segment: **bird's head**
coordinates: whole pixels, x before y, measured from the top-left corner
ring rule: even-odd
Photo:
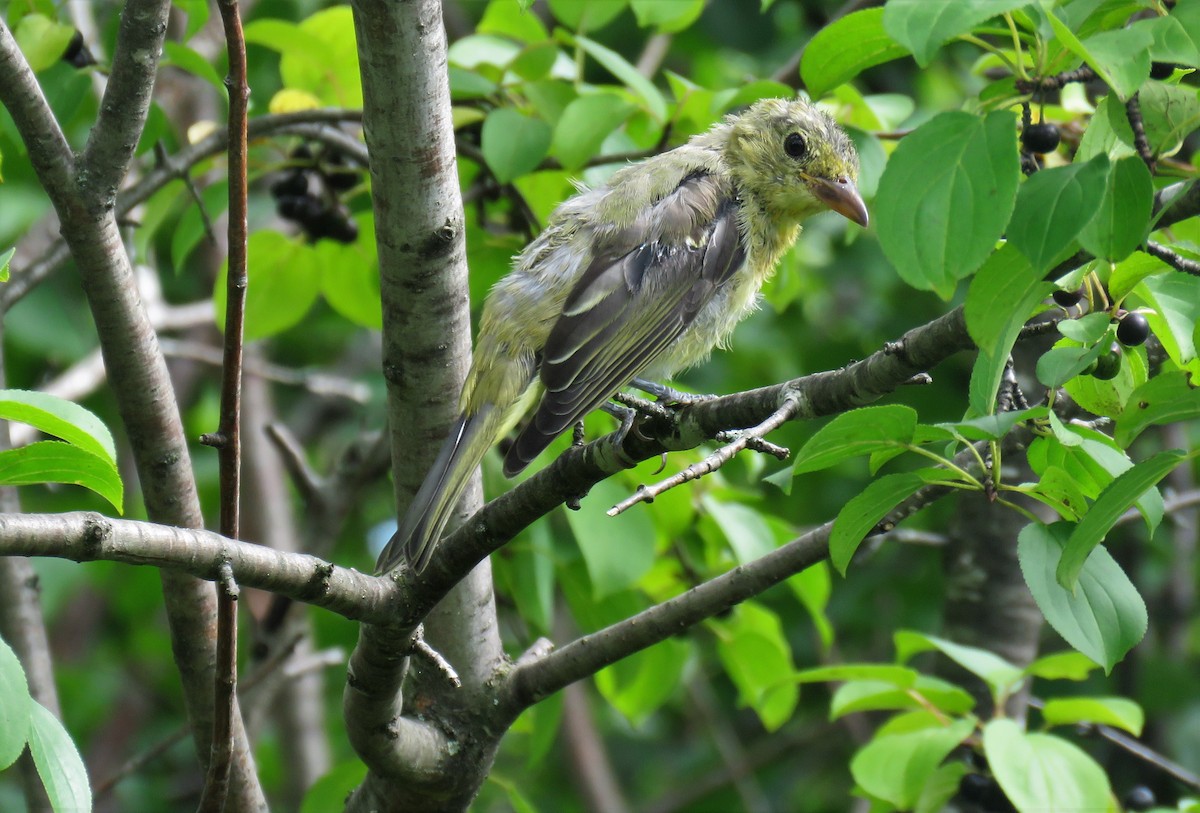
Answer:
[[[829,115],[815,106],[800,100],[768,99],[756,102],[745,112],[731,119],[724,151],[725,162],[741,188],[766,207],[768,214],[786,220],[798,220],[829,208],[864,227],[868,224],[868,213],[855,185],[859,168],[856,150],[850,139]]]

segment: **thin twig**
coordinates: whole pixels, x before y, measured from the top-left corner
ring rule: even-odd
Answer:
[[[1195,276],[1200,276],[1200,262],[1186,258],[1166,247],[1158,243],[1147,241],[1144,246],[1145,252],[1161,260],[1179,271]]]
[[[801,405],[797,397],[787,397],[779,408],[761,423],[740,433],[736,440],[722,447],[701,461],[688,467],[675,475],[651,486],[640,486],[635,493],[620,502],[607,512],[609,516],[615,516],[641,502],[651,502],[659,495],[670,489],[714,472],[747,447],[755,439],[760,439],[790,419]]]
[[[350,379],[317,371],[294,369],[273,363],[251,356],[244,361],[244,374],[283,384],[300,387],[315,395],[330,398],[344,398],[358,404],[364,404],[370,399],[370,388],[364,383]],[[202,342],[179,339],[164,338],[159,342],[165,356],[215,365],[222,365],[223,353],[221,349]],[[205,322],[211,318],[210,312]]]
[[[229,66],[225,83],[229,94],[228,149],[228,179],[229,183],[227,300],[219,428],[220,531],[224,536],[237,539],[240,535],[241,423],[241,388],[245,307],[247,283],[248,223],[247,137],[249,95],[245,43],[237,0],[217,0],[225,35]],[[222,564],[222,589],[218,590],[218,619],[212,756],[198,810],[202,813],[219,813],[224,806],[232,770],[234,717],[236,713],[237,647],[236,589],[229,563]]]
[[[1126,115],[1134,135],[1134,145],[1138,153],[1152,173],[1156,170],[1155,157],[1151,149],[1146,133],[1142,114],[1140,108],[1139,95],[1135,92],[1126,103]]]
[[[278,669],[290,678],[315,666],[330,667],[344,664],[345,652],[339,648],[313,653],[302,658],[294,657],[294,651],[302,636],[298,634],[274,651],[239,683],[239,696],[244,697],[256,689]],[[126,778],[139,772],[143,768],[189,736],[191,727],[184,723],[155,744],[130,758],[105,779],[96,784],[93,793],[94,799],[98,800],[109,793],[118,784]]]
[[[424,639],[423,628],[419,626],[412,639],[412,651],[414,655],[429,663],[455,688],[461,688],[461,680],[452,665],[438,652],[429,645]]]
[[[279,453],[284,466],[306,505],[323,500],[325,484],[322,477],[308,464],[303,448],[287,426],[279,422],[272,422],[266,426],[266,434]]]

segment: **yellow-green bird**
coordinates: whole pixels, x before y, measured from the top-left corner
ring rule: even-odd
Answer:
[[[869,216],[857,190],[858,158],[852,142],[828,114],[801,100],[770,99],[758,102],[672,150],[619,170],[603,188],[584,191],[564,202],[553,213],[545,230],[517,258],[514,269],[494,286],[485,301],[473,363],[462,392],[458,419],[392,539],[381,554],[377,572],[388,572],[405,559],[419,572],[425,567],[471,475],[486,451],[534,410],[505,455],[503,471],[509,477],[521,471],[558,436],[637,377],[659,380],[704,360],[755,307],[759,290],[798,235],[801,220],[830,208],[865,228]]]

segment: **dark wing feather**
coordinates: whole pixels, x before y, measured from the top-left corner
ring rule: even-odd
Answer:
[[[724,282],[736,272],[745,259],[737,218],[737,200],[710,175],[698,174],[687,177],[674,192],[658,203],[640,228],[625,229],[594,252],[595,257],[565,301],[564,310],[548,335],[539,374],[545,391],[533,417],[516,438],[505,457],[504,470],[509,477],[523,469],[558,435],[597,407],[649,365],[683,333]]]

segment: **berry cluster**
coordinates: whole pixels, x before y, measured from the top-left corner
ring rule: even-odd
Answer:
[[[1108,350],[1098,358],[1084,373],[1101,380],[1111,380],[1119,374],[1122,364],[1123,349],[1144,345],[1151,333],[1149,322],[1143,313],[1118,309],[1112,314],[1116,324],[1116,341],[1112,342]],[[1084,285],[1074,290],[1059,289],[1053,292],[1052,297],[1055,303],[1066,309],[1076,306],[1084,299],[1085,291]]]
[[[339,196],[356,186],[363,170],[339,151],[327,148],[315,156],[307,146],[301,145],[289,154],[289,167],[270,185],[270,191],[276,202],[276,210],[281,217],[298,224],[311,242],[325,238],[344,243],[352,243],[358,238],[358,227]]]

